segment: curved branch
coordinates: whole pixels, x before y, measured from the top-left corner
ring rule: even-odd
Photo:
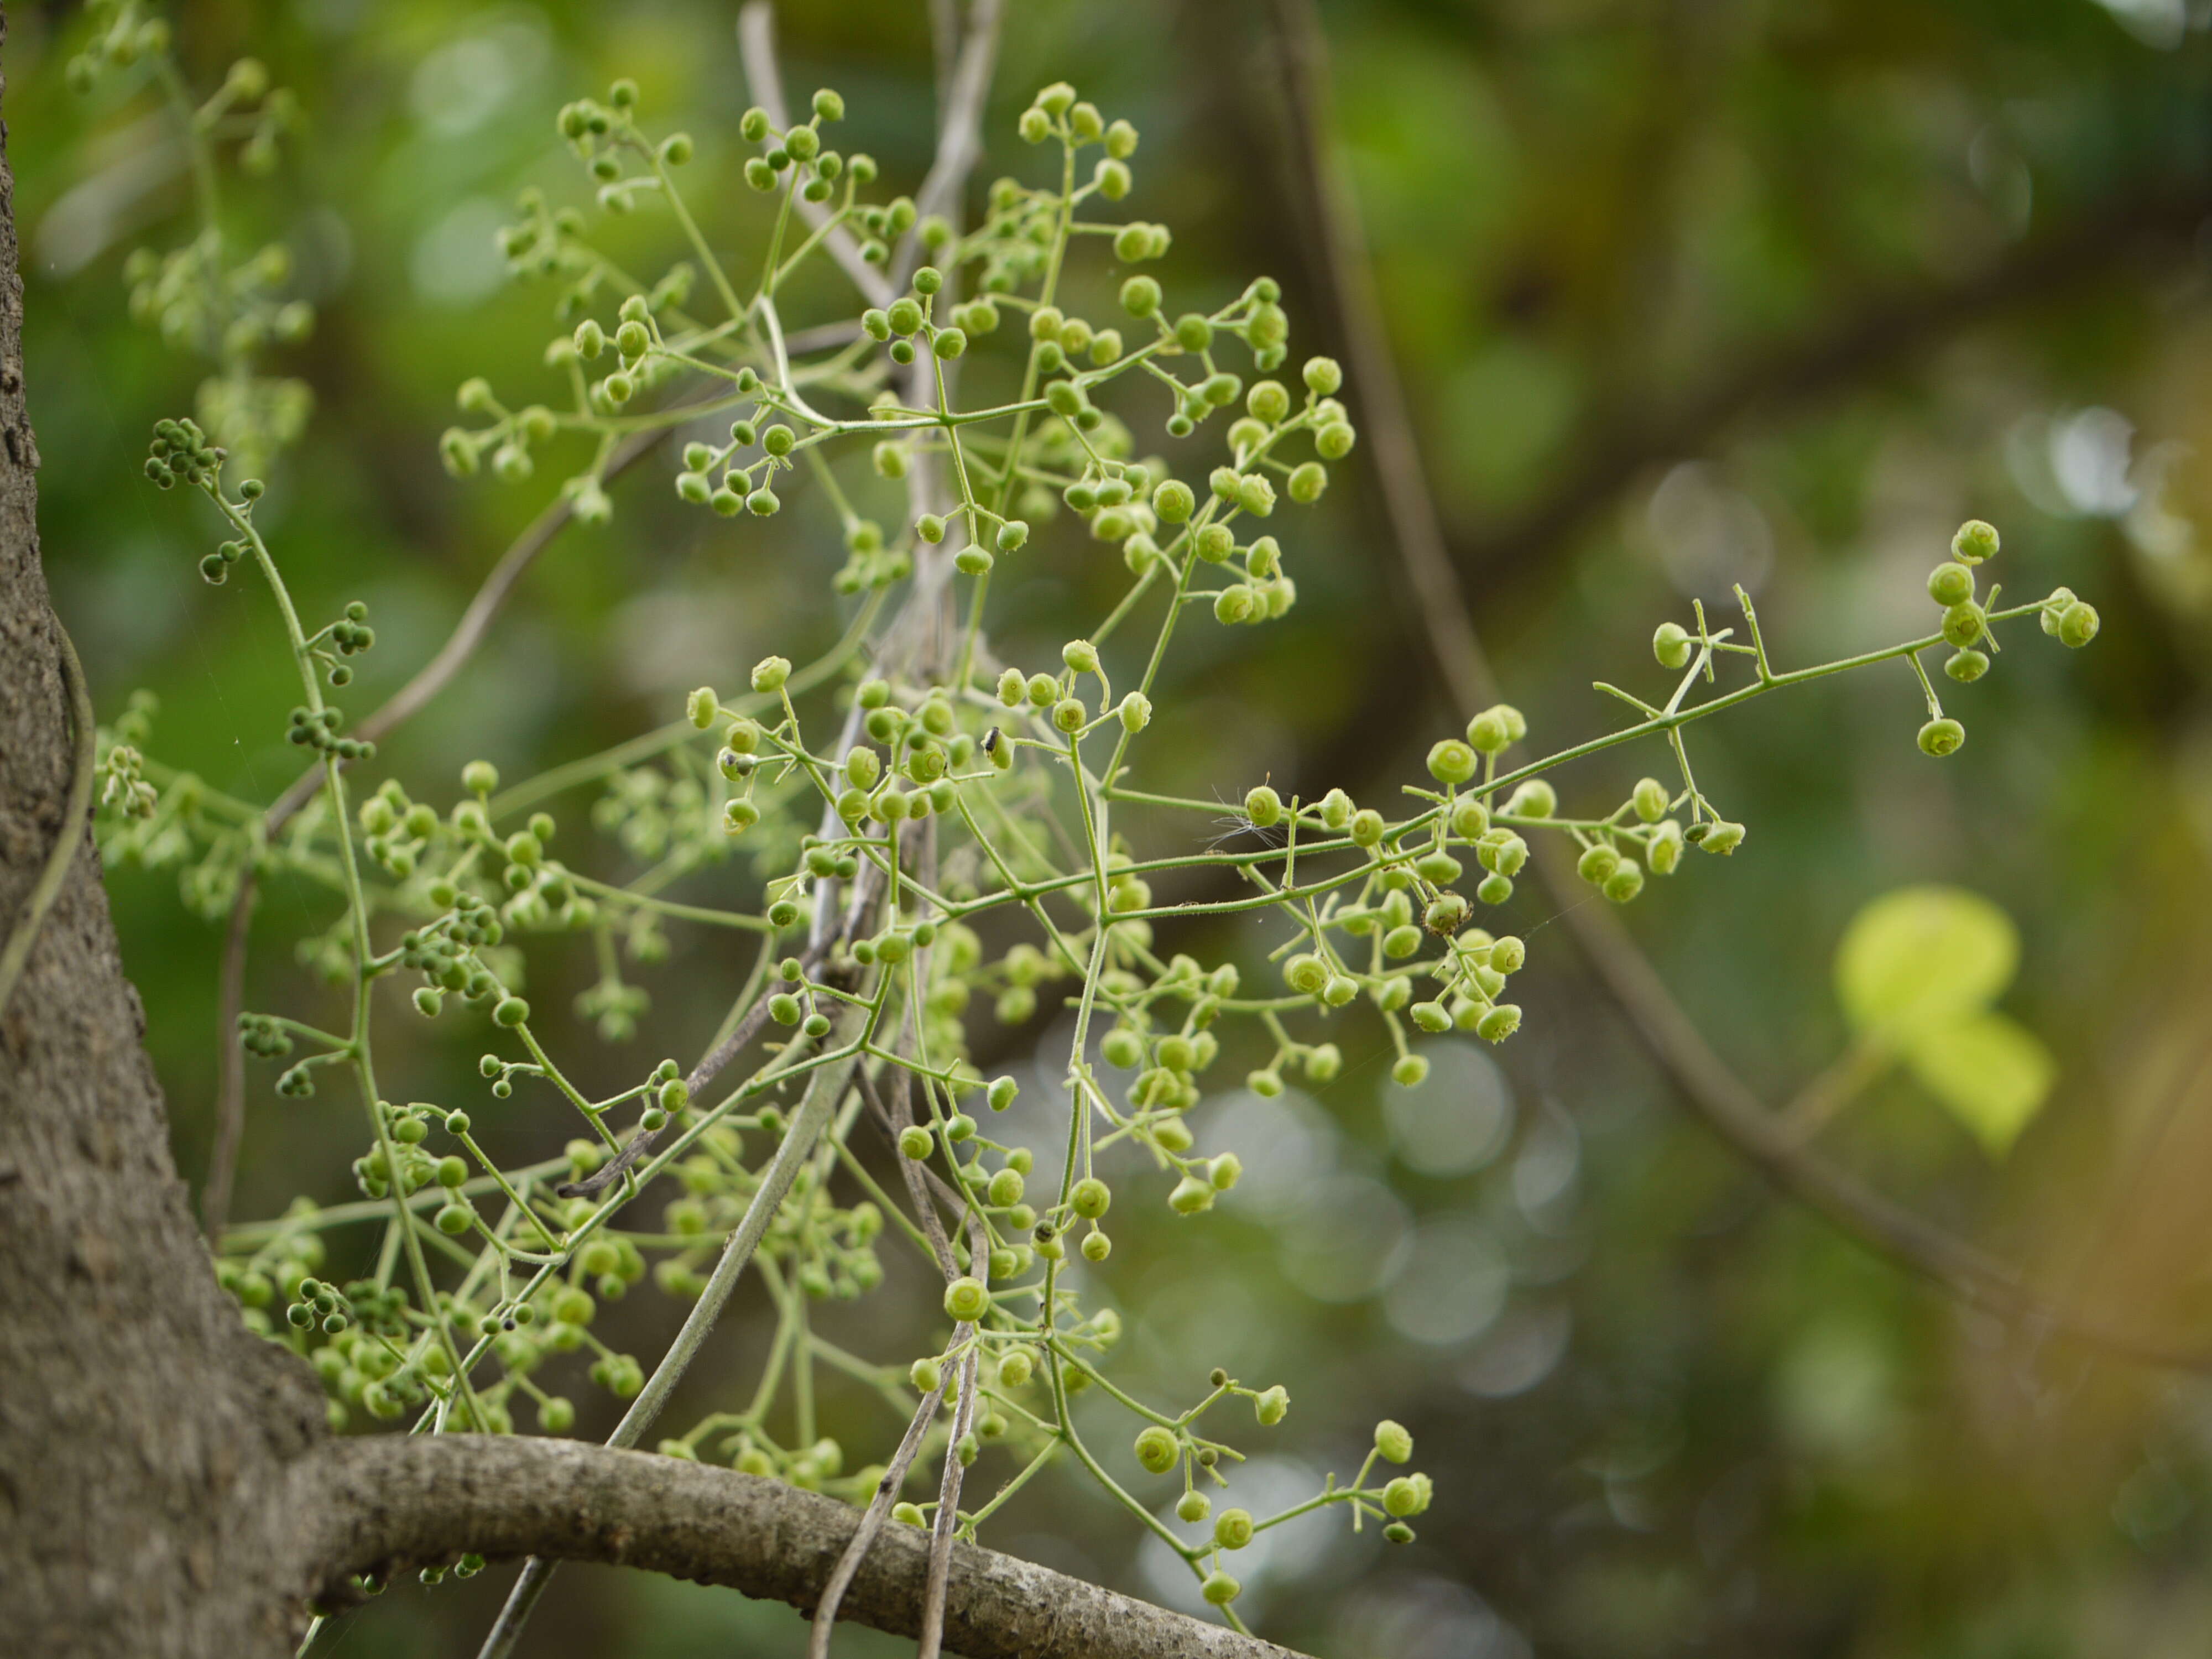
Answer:
[[[815,1604],[860,1520],[859,1510],[769,1480],[677,1459],[548,1438],[471,1436],[366,1437],[333,1442],[294,1468],[295,1505],[313,1595],[343,1600],[347,1576],[450,1561],[466,1551],[500,1559],[527,1555],[637,1566],[805,1607]],[[969,1659],[1297,1659],[1291,1650],[965,1543],[954,1548],[945,1618],[947,1645]],[[846,1618],[896,1634],[913,1637],[920,1629],[929,1540],[919,1529],[893,1525],[877,1541],[842,1600]]]
[[[1798,1200],[1859,1243],[1965,1301],[2039,1330],[2065,1336],[2130,1360],[2179,1370],[2212,1372],[2212,1351],[2121,1328],[2051,1299],[2026,1283],[2016,1269],[1902,1206],[1802,1145],[1709,1043],[1611,908],[1581,902],[1589,896],[1562,848],[1546,840],[1537,849],[1538,867],[1588,960],[1638,1036],[1694,1114],[1779,1190]],[[1425,634],[1462,714],[1470,717],[1495,696],[1466,601],[1462,576],[1445,562],[1435,509],[1422,484],[1416,441],[1376,304],[1349,190],[1326,149],[1330,124],[1325,42],[1312,0],[1273,0],[1272,20],[1285,57],[1304,186],[1310,194],[1367,440],[1400,551],[1423,599]],[[2022,293],[2027,284],[1990,281],[1983,297]],[[2084,245],[2052,268],[2075,273],[2089,250]]]

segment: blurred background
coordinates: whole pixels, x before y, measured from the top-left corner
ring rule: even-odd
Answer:
[[[1734,583],[1757,594],[1771,648],[1789,664],[1884,645],[1929,626],[1924,574],[1962,517],[1995,521],[2005,538],[1995,574],[2018,599],[2065,583],[2104,617],[2081,653],[2030,630],[1950,710],[1971,741],[1942,765],[1917,751],[1919,691],[1901,668],[1778,696],[1703,729],[1699,781],[1751,833],[1727,862],[1656,884],[1626,916],[1693,1015],[1777,1109],[1844,1052],[1836,939],[1863,904],[1908,883],[1954,883],[2017,921],[2023,964],[2002,1005],[2054,1052],[2058,1081],[2009,1156],[1997,1160],[1908,1077],[1884,1081],[1818,1143],[1881,1188],[2112,1322],[2212,1346],[2212,8],[2204,0],[1345,0],[1320,12],[1334,61],[1339,148],[1461,580],[1508,694],[1548,748],[1615,722],[1595,678],[1656,695],[1656,623]],[[1202,1224],[1128,1204],[1103,1292],[1125,1310],[1122,1381],[1188,1395],[1213,1364],[1295,1404],[1239,1480],[1295,1499],[1322,1471],[1350,1474],[1377,1416],[1407,1423],[1438,1497],[1406,1549],[1316,1516],[1246,1556],[1241,1606],[1266,1634],[1325,1656],[1381,1659],[2198,1656],[2212,1649],[2212,1398],[2203,1382],[2005,1327],[1924,1286],[1777,1196],[1680,1109],[1532,883],[1510,924],[1530,939],[1524,1032],[1496,1053],[1447,1041],[1429,1082],[1395,1091],[1371,1023],[1342,1036],[1348,1063],[1333,1085],[1273,1101],[1218,1090],[1199,1110],[1205,1145],[1230,1145],[1251,1173]],[[235,245],[290,249],[307,343],[279,359],[317,404],[264,512],[309,615],[371,604],[379,641],[354,707],[393,690],[441,639],[508,538],[545,502],[558,471],[528,484],[455,483],[439,469],[456,385],[551,392],[550,286],[509,285],[493,240],[518,189],[587,200],[553,111],[635,76],[652,121],[700,140],[691,185],[712,236],[735,240],[744,107],[732,8],[204,0],[173,12],[180,50],[204,87],[244,52],[297,90],[307,130],[265,181],[233,180],[225,209]],[[203,369],[130,319],[121,267],[130,249],[191,234],[181,155],[150,98],[116,80],[72,94],[61,73],[88,28],[76,9],[14,9],[6,84],[55,600],[112,720],[134,687],[158,693],[151,754],[258,801],[296,775],[283,712],[295,698],[265,593],[201,584],[210,527],[137,477],[150,422],[187,410]],[[477,662],[428,714],[383,746],[386,767],[428,799],[482,753],[513,779],[664,722],[772,647],[804,660],[839,626],[825,599],[842,552],[811,492],[770,526],[683,510],[665,455],[635,470],[605,528],[574,528],[538,562]],[[1024,0],[1010,15],[979,177],[1036,165],[1010,129],[1036,86],[1061,76],[1143,131],[1133,210],[1175,228],[1170,307],[1284,283],[1295,353],[1337,349],[1273,12],[1259,0]],[[1158,744],[1155,786],[1231,798],[1263,774],[1310,797],[1340,783],[1364,799],[1416,775],[1426,745],[1455,725],[1418,625],[1371,478],[1358,465],[1283,536],[1302,602],[1284,623],[1197,636],[1169,673],[1188,714]],[[842,141],[911,190],[929,160],[930,9],[913,0],[816,0],[780,17],[787,82],[844,91]],[[182,1170],[206,1167],[215,1079],[216,926],[181,904],[174,869],[109,871],[128,965],[143,995]],[[613,1570],[568,1570],[526,1650],[635,1659],[799,1652],[789,1612]],[[282,1102],[252,1072],[234,1216],[343,1194],[358,1129],[340,1093]],[[1088,1483],[1054,1473],[1008,1509],[986,1541],[1120,1588],[1188,1600]],[[713,1030],[738,965],[721,940],[672,929],[632,1049],[604,1050],[585,1020],[558,1034],[593,1080],[690,1052]],[[472,1654],[511,1569],[429,1591],[410,1583],[346,1617],[319,1650],[348,1656]],[[1115,590],[1122,573],[1074,538],[1048,538],[993,625],[1011,656],[1047,653]],[[472,1077],[481,1034],[395,1025],[407,1097],[469,1101],[507,1145],[533,1147],[532,1108],[493,1105]],[[317,1017],[291,942],[329,923],[325,898],[283,886],[258,913],[248,1006]],[[671,1422],[748,1388],[767,1325],[744,1297]],[[1041,1133],[1056,1108],[1029,1057],[1065,1048],[1049,1012],[1016,1030],[977,1022],[978,1056],[1024,1077]],[[850,1343],[903,1357],[929,1321],[890,1285],[836,1311]],[[1665,769],[1658,753],[1612,757],[1558,779],[1570,803]],[[656,1353],[680,1310],[655,1292],[612,1310],[624,1346]],[[536,951],[533,997],[559,1007],[591,981],[588,951]],[[1257,969],[1273,938],[1224,925],[1162,942]],[[876,1401],[832,1393],[825,1413],[880,1456],[897,1427]],[[620,228],[641,264],[672,256],[674,233],[647,213]],[[627,866],[610,842],[563,854],[602,875]]]

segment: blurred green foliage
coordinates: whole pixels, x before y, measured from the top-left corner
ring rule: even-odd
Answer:
[[[1924,615],[1919,580],[1972,513],[2005,533],[2003,579],[2039,593],[2061,581],[2094,597],[2106,617],[2097,651],[2025,651],[1948,702],[1975,739],[1940,767],[1913,743],[1918,692],[1902,671],[1762,705],[1733,719],[1700,763],[1700,780],[1753,827],[1727,870],[1653,890],[1633,925],[1729,1058],[1778,1107],[1845,1051],[1830,963],[1850,918],[1906,882],[1944,881],[1993,899],[2018,922],[2021,974],[2005,1004],[2059,1066],[2051,1100],[2002,1166],[1904,1073],[1881,1082],[1826,1130],[1820,1145],[2042,1282],[2124,1323],[2204,1329],[2212,1158],[2212,40],[2184,0],[1364,0],[1326,7],[1343,129],[1394,338],[1478,623],[1541,735],[1564,739],[1611,722],[1589,684],[1644,662],[1650,626],[1742,580],[1779,657],[1802,662],[1899,637]],[[1116,1237],[1128,1364],[1145,1386],[1187,1390],[1192,1351],[1294,1383],[1289,1486],[1364,1452],[1368,1425],[1390,1415],[1411,1425],[1440,1494],[1419,1543],[1387,1558],[1328,1528],[1281,1534],[1243,1604],[1272,1635],[1330,1656],[2199,1655],[2212,1640],[2211,1403],[2201,1382],[2136,1370],[1965,1313],[1779,1201],[1677,1111],[1663,1083],[1564,950],[1540,953],[1528,1032],[1496,1060],[1470,1047],[1416,1092],[1381,1087],[1387,1057],[1358,1055],[1319,1098],[1226,1099],[1206,1108],[1250,1172],[1199,1230],[1130,1224]],[[563,101],[632,75],[731,178],[747,100],[727,9],[205,0],[175,15],[180,48],[204,81],[243,51],[296,90],[306,129],[267,182],[227,204],[241,246],[276,239],[321,313],[309,343],[280,356],[316,402],[304,445],[276,475],[268,520],[311,615],[368,599],[380,647],[361,675],[361,707],[390,692],[441,638],[542,491],[459,485],[440,470],[434,440],[471,373],[530,385],[551,329],[550,290],[505,289],[491,234],[528,183],[568,197],[550,113]],[[46,562],[58,602],[112,719],[134,687],[160,696],[162,757],[240,795],[271,799],[295,775],[282,736],[289,663],[248,584],[204,586],[192,564],[206,549],[136,476],[155,417],[189,409],[198,371],[131,322],[119,276],[125,253],[185,234],[185,184],[162,127],[123,87],[80,100],[63,84],[83,22],[69,9],[9,19],[9,118],[26,252],[27,374],[42,456]],[[611,526],[572,530],[532,574],[477,663],[382,761],[447,778],[487,754],[513,776],[630,735],[771,647],[827,642],[836,619],[816,599],[841,555],[826,515],[733,526],[679,510],[661,462],[623,484]],[[1217,301],[1267,268],[1285,284],[1297,350],[1329,348],[1310,209],[1298,199],[1267,7],[1035,0],[1013,9],[988,132],[1047,80],[1066,76],[1146,134],[1145,181],[1131,206],[1178,227],[1166,274]],[[1182,675],[1182,782],[1225,796],[1410,776],[1445,720],[1374,507],[1348,477],[1297,571],[1304,603],[1266,634],[1210,635]],[[173,876],[112,873],[127,957],[170,1097],[179,1164],[200,1172],[210,1133],[217,932],[179,904]],[[889,182],[911,188],[933,100],[928,7],[845,0],[781,20],[793,85],[842,86]],[[796,1651],[799,1626],[779,1610],[613,1571],[575,1572],[534,1631],[535,1650],[653,1655]],[[257,1077],[237,1213],[340,1185],[356,1123],[351,1110],[266,1093]],[[1045,1479],[1011,1510],[1002,1547],[1166,1595],[1130,1528],[1076,1482]],[[489,1616],[490,1581],[396,1591],[348,1619],[334,1650],[468,1653]],[[312,996],[281,941],[327,920],[316,894],[280,888],[262,906],[249,1006],[296,1009]],[[1009,650],[1049,651],[1108,589],[1071,561],[1010,600]],[[670,1043],[711,1030],[728,963],[693,936],[651,981]],[[416,1093],[467,1076],[473,1046],[420,1030],[390,1062]],[[742,1304],[695,1377],[691,1404],[712,1409],[716,1377],[757,1354],[766,1322]],[[1050,1018],[995,1037],[1002,1066],[1051,1050]],[[619,1317],[643,1346],[673,1325],[653,1297]],[[530,1146],[531,1123],[478,1115],[486,1139]],[[856,1431],[884,1433],[860,1396],[824,1400]],[[533,995],[550,1010],[588,983],[589,963]],[[848,1319],[898,1320],[896,1285]],[[662,249],[665,228],[640,215],[623,233]]]

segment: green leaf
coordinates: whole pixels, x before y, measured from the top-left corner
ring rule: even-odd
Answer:
[[[2056,1076],[2056,1063],[2048,1050],[2032,1033],[2002,1014],[1985,1013],[1943,1031],[1924,1033],[1905,1054],[1910,1069],[1978,1139],[1991,1158],[2002,1158],[2044,1104]]]
[[[1903,888],[1872,901],[1852,920],[1838,946],[1835,965],[1838,995],[1853,1030],[1895,1049],[1906,1049],[1930,1029],[1948,1026],[1986,1009],[2012,981],[2019,961],[2019,941],[2014,926],[2002,909],[1981,896],[1951,886],[1927,885]]]

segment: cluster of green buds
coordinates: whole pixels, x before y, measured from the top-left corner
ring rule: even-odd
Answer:
[[[307,696],[291,735],[324,755],[327,804],[272,850],[256,842],[250,805],[212,829],[148,763],[110,763],[109,811],[127,817],[147,775],[183,836],[294,868],[341,896],[343,913],[301,950],[356,994],[343,1036],[272,1014],[241,1023],[249,1051],[290,1064],[278,1091],[307,1096],[325,1066],[350,1071],[371,1120],[354,1181],[367,1201],[235,1231],[222,1269],[242,1308],[318,1367],[337,1410],[506,1432],[528,1408],[546,1433],[574,1426],[564,1366],[620,1399],[644,1388],[645,1365],[593,1334],[596,1310],[647,1278],[672,1298],[698,1297],[769,1181],[789,1179],[755,1256],[777,1320],[776,1355],[745,1411],[713,1414],[660,1447],[865,1502],[883,1474],[817,1431],[811,1378],[823,1356],[906,1409],[956,1407],[939,1444],[955,1465],[1003,1451],[1037,1469],[1062,1446],[1097,1471],[1068,1403],[1095,1386],[1135,1415],[1138,1467],[1182,1482],[1176,1548],[1215,1606],[1237,1600],[1235,1554],[1280,1521],[1331,1503],[1404,1543],[1432,1495],[1402,1425],[1384,1421],[1357,1477],[1273,1517],[1216,1504],[1243,1454],[1204,1431],[1230,1399],[1280,1425],[1289,1395],[1216,1373],[1189,1410],[1155,1411],[1104,1381],[1121,1319],[1089,1294],[1115,1253],[1107,1219],[1148,1200],[1193,1218],[1233,1200],[1244,1167],[1234,1148],[1199,1146],[1191,1111],[1222,1070],[1263,1097],[1340,1077],[1352,1019],[1387,1035],[1394,1082],[1415,1088],[1429,1075],[1419,1039],[1455,1031],[1502,1043],[1523,1024],[1511,987],[1531,955],[1507,908],[1539,834],[1562,836],[1595,892],[1625,905],[1694,848],[1729,855],[1747,836],[1697,785],[1683,735],[1691,722],[1790,684],[1929,648],[1929,639],[1819,668],[1776,672],[1744,594],[1745,641],[1704,614],[1658,629],[1652,653],[1677,684],[1663,703],[1607,685],[1636,722],[1542,757],[1519,709],[1500,702],[1431,745],[1422,777],[1383,801],[1237,779],[1242,807],[1149,789],[1175,681],[1160,666],[1194,606],[1228,628],[1279,619],[1296,604],[1278,509],[1317,503],[1358,441],[1334,360],[1293,356],[1279,285],[1262,276],[1210,311],[1173,305],[1156,275],[1123,268],[1086,315],[1067,264],[1086,246],[1134,268],[1169,249],[1164,227],[1090,216],[1133,191],[1138,132],[1054,82],[1018,118],[1023,139],[1059,149],[1058,182],[996,181],[970,231],[901,198],[863,203],[876,167],[826,144],[843,100],[818,92],[799,125],[746,112],[744,176],[776,209],[743,289],[678,188],[693,141],[641,125],[635,86],[625,81],[558,116],[605,215],[665,207],[685,254],[647,284],[599,252],[583,211],[530,191],[501,246],[515,270],[561,284],[543,397],[465,381],[445,464],[521,484],[565,445],[584,459],[560,487],[584,522],[610,518],[606,458],[636,434],[685,428],[678,495],[743,527],[813,486],[841,525],[845,634],[816,662],[763,656],[731,693],[702,686],[660,731],[504,792],[490,763],[472,761],[445,806],[340,766],[375,758],[320,698],[374,637],[359,605],[312,636],[283,608]],[[575,1005],[610,1042],[636,1036],[653,1005],[619,966],[666,956],[665,927],[695,924],[748,939],[755,963],[700,1068],[667,1058],[596,1099],[565,1069],[520,987],[555,934],[589,936],[599,976]],[[484,1092],[577,1114],[535,1163],[494,1158],[455,1104],[385,1100],[371,1057],[375,981],[396,975],[421,1015],[483,1021]],[[809,1328],[809,1303],[860,1297],[886,1281],[881,1239],[927,1257],[951,1331],[903,1370],[830,1349]],[[1041,664],[997,648],[990,601],[1032,567],[1085,558],[1121,591],[1109,611]],[[2008,611],[1975,589],[1996,532],[1970,523],[1931,585],[1960,683],[1986,669],[1993,625],[2032,610],[2069,645],[2094,635],[2096,613],[2068,592]],[[1018,1086],[975,1064],[976,1024],[1021,1028],[1068,1012],[1067,1131],[1046,1154],[1002,1128]],[[245,556],[282,586],[252,515],[256,482],[228,500],[200,426],[161,426],[149,474],[198,486],[232,526],[210,579]],[[1590,753],[1646,738],[1671,750],[1680,784],[1646,776],[1600,817],[1565,811],[1553,775]],[[376,1279],[331,1288],[300,1242],[373,1215],[388,1229]],[[1245,911],[1272,919],[1266,963],[1203,962],[1177,947],[1189,920]],[[781,305],[837,250],[861,293],[840,322],[787,334]],[[580,782],[599,786],[589,822],[641,874],[608,880],[552,810]],[[1139,431],[1188,441],[1219,414],[1212,465],[1154,454]],[[879,1186],[858,1143],[883,1133],[916,1212]],[[1179,816],[1188,834],[1149,848],[1131,835],[1131,806]],[[1004,401],[962,403],[995,353]],[[739,857],[744,863],[679,901],[674,883]],[[1097,1160],[1126,1144],[1151,1167],[1129,1176]],[[1752,683],[1692,700],[1743,659]],[[623,1212],[665,1180],[653,1223]],[[950,1518],[969,1534],[996,1503]]]

